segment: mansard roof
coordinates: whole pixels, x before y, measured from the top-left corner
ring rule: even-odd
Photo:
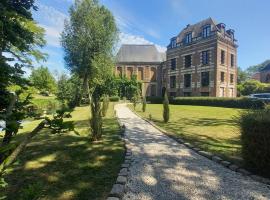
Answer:
[[[146,45],[130,44],[123,44],[119,50],[116,56],[116,60],[118,63],[135,62],[147,63],[147,62],[151,63],[155,62],[163,62],[165,59],[165,53],[163,53],[159,52],[155,46],[156,45],[152,45],[148,44]]]
[[[197,23],[192,25],[188,25],[178,34],[177,38],[177,42],[181,42],[185,37],[186,34],[192,31],[193,37],[199,37],[202,31],[202,27],[203,27],[207,25],[211,25],[211,31],[215,31],[218,30],[217,24],[215,20],[214,20],[210,17]]]

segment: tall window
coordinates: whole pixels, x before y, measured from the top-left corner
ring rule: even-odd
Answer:
[[[203,51],[202,54],[202,64],[205,65],[209,64],[209,51]]]
[[[231,67],[234,67],[234,61],[235,63],[234,55],[235,54],[231,54]]]
[[[225,72],[221,72],[220,81],[223,82],[225,81]]]
[[[117,76],[122,77],[122,67],[117,67]]]
[[[175,70],[176,68],[176,58],[172,58],[174,59],[171,59],[171,70]]]
[[[176,47],[176,38],[173,38],[171,41],[171,47],[174,48]]]
[[[187,68],[191,67],[191,55],[187,55],[186,57],[185,55],[185,68]]]
[[[137,79],[139,80],[143,80],[144,79],[143,76],[143,67],[139,67],[138,70]]]
[[[225,64],[225,51],[223,50],[221,50],[221,64]]]
[[[150,71],[150,80],[152,81],[156,81],[156,68],[152,67]]]
[[[170,76],[170,88],[176,88],[176,76]]]
[[[234,74],[230,74],[230,83],[233,84],[234,82]]]
[[[187,44],[192,42],[192,32],[188,33],[187,33],[185,37],[185,41]]]
[[[210,35],[211,30],[211,26],[209,25],[207,25],[203,27],[203,34],[202,34],[204,38],[211,36]]]
[[[201,86],[204,87],[210,86],[209,85],[209,72],[202,72],[201,75]]]
[[[191,87],[191,74],[185,74],[184,77],[184,84],[185,88],[187,88]]]

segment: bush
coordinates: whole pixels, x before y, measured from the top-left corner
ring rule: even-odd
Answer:
[[[163,102],[163,98],[162,97],[154,96],[147,96],[146,99],[146,101],[154,104],[162,104]]]
[[[110,102],[118,102],[120,100],[119,96],[113,96],[109,97]]]
[[[270,107],[260,110],[252,110],[247,112],[243,112],[240,116],[238,121],[240,128],[241,132],[242,152],[243,157],[245,166],[250,170],[255,172],[259,174],[270,178]]]
[[[243,109],[252,108],[257,109],[265,107],[264,106],[264,102],[260,100],[247,98],[230,98],[210,97],[177,97],[171,100],[170,99],[170,103],[176,105],[191,105],[210,106],[222,107],[235,108],[245,108]]]
[[[31,100],[33,104],[34,110],[36,110],[37,113],[35,114],[39,115],[41,111],[43,114],[43,110],[46,110],[47,112],[47,114],[52,114],[56,112],[56,110],[60,109],[61,105],[59,101],[55,99],[33,99]]]

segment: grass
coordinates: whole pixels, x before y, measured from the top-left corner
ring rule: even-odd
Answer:
[[[170,105],[170,119],[168,123],[164,123],[162,118],[163,108],[163,104],[148,104],[145,113],[142,112],[141,105],[136,107],[136,112],[144,118],[149,118],[150,113],[151,114],[153,122],[175,136],[182,138],[186,141],[204,150],[217,154],[223,158],[234,162],[242,166],[241,150],[240,137],[240,133],[235,121],[234,117],[238,116],[242,109],[216,107],[200,106],[178,105]],[[131,104],[130,107],[133,111],[133,107]]]
[[[104,120],[104,134],[102,140],[97,142],[90,142],[89,131],[89,107],[77,107],[72,113],[72,118],[67,119],[67,121],[73,121],[76,131],[58,134],[51,134],[47,128],[42,131],[29,143],[24,151],[13,165],[7,169],[4,178],[8,185],[4,188],[0,188],[0,199],[26,199],[63,199],[67,200],[72,199],[105,199],[115,181],[123,160],[124,150],[124,146],[119,137],[119,127],[113,113],[112,103],[109,108],[107,116]],[[32,121],[23,128],[18,136],[22,137],[34,128],[34,124],[38,121]]]

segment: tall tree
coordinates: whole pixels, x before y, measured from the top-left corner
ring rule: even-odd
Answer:
[[[263,69],[266,65],[270,64],[270,60],[267,60],[259,64],[248,67],[246,71],[248,74],[250,76],[256,72],[258,72]]]
[[[104,90],[104,85],[106,81],[112,74],[113,70],[112,53],[117,37],[117,27],[113,16],[110,11],[103,6],[96,0],[76,0],[74,5],[69,9],[70,20],[65,22],[65,27],[62,36],[62,45],[65,51],[65,58],[66,66],[71,72],[79,75],[83,80],[84,85],[87,89],[89,95],[91,110],[91,114],[92,118],[91,123],[92,132],[94,140],[98,140],[102,134],[102,122],[100,97],[102,97]]]
[[[23,67],[31,67],[33,58],[37,60],[37,61],[46,59],[46,55],[39,51],[39,47],[45,46],[44,34],[44,30],[33,21],[31,10],[37,10],[37,8],[34,4],[34,0],[22,0],[18,1],[10,0],[1,0],[0,5],[0,67],[0,120],[5,120],[6,124],[5,135],[3,139],[3,144],[7,144],[11,139],[12,135],[16,134],[20,125],[19,121],[20,121],[24,118],[24,114],[23,110],[27,101],[20,102],[17,98],[19,91],[15,93],[10,93],[8,86],[15,84],[25,88],[28,82],[23,77],[24,71]]]
[[[29,78],[32,83],[34,87],[41,91],[47,91],[51,93],[57,92],[56,91],[56,83],[55,79],[47,67],[42,66],[35,69],[33,69],[31,74]]]
[[[241,84],[241,83],[246,81],[249,77],[249,74],[244,70],[243,70],[239,67],[238,66],[237,75],[237,84]]]

